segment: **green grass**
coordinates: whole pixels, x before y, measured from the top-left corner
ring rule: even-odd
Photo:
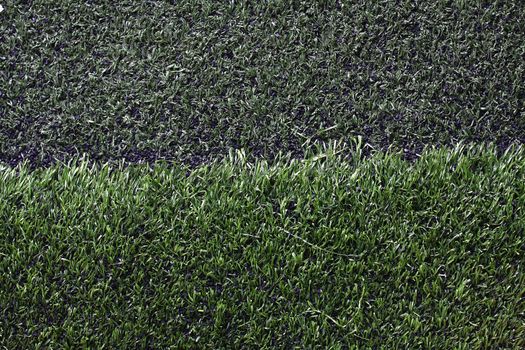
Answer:
[[[404,162],[398,154],[379,154],[367,159],[361,156],[362,147],[330,147],[301,161],[282,157],[272,166],[264,161],[248,162],[242,152],[233,153],[226,160],[189,171],[185,166],[141,165],[119,168],[81,161],[30,171],[27,165],[0,170],[0,343],[5,349],[32,348],[229,348],[296,348],[517,349],[525,348],[525,256],[525,149],[516,147],[497,157],[495,149],[465,147],[425,152],[415,163]],[[350,161],[338,157],[345,152],[354,154]]]
[[[5,2],[5,11],[0,14],[0,160],[13,165],[26,159],[38,166],[86,152],[95,160],[126,159],[130,161],[165,159],[197,164],[226,155],[230,147],[248,149],[247,155],[272,157],[280,151],[290,151],[300,157],[308,140],[350,139],[360,134],[375,149],[385,150],[391,145],[413,158],[426,144],[451,145],[460,142],[496,142],[503,150],[511,143],[525,142],[525,60],[525,8],[522,0],[474,1],[445,0],[401,1],[230,1],[188,0],[166,1],[103,1],[37,0]]]

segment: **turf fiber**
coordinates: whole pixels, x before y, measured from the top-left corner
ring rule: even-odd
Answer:
[[[272,0],[260,1],[132,1],[5,0],[0,15],[0,349],[50,348],[133,349],[222,348],[441,349],[525,349],[525,148],[525,11],[521,0],[323,1]]]
[[[407,158],[415,158],[426,144],[452,145],[458,142],[494,142],[504,149],[511,143],[525,142],[525,4],[521,1],[314,1],[140,1],[36,1],[11,1],[0,15],[0,160],[14,165],[26,159],[38,166],[86,152],[94,160],[126,159],[131,162],[167,159],[196,165],[228,154],[228,148],[247,149],[249,155],[272,158],[281,150],[301,156],[304,144],[312,140],[349,139],[360,134],[373,149],[395,148],[404,151]]]
[[[301,161],[284,158],[272,166],[262,160],[250,164],[241,151],[224,160],[189,171],[187,167],[138,165],[116,169],[80,161],[32,171],[26,166],[2,170],[0,184],[0,343],[9,349],[39,347],[44,348],[246,348],[419,349],[519,349],[525,347],[525,256],[525,150],[513,149],[498,158],[496,150],[464,148],[426,152],[413,164],[392,153],[363,159],[357,148],[352,161],[343,160],[334,147]]]

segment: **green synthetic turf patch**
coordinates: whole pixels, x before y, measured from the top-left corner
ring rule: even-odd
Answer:
[[[525,150],[513,148],[499,158],[494,149],[463,149],[431,151],[412,164],[393,154],[379,154],[364,160],[356,150],[352,161],[339,159],[337,148],[328,148],[326,152],[302,161],[282,159],[274,165],[247,162],[241,152],[222,162],[196,168],[137,165],[121,169],[81,162],[31,171],[25,166],[0,170],[0,344],[9,349],[39,347],[44,348],[260,348],[346,348],[517,349],[525,347],[525,276],[523,272],[525,245]]]
[[[511,142],[525,142],[525,59],[525,8],[522,0],[474,1],[427,0],[419,1],[225,1],[194,0],[152,1],[105,1],[35,0],[6,2],[0,17],[0,160],[14,164],[28,158],[34,165],[42,165],[80,153],[89,153],[91,159],[107,160],[124,158],[134,161],[163,158],[195,164],[227,154],[229,147],[249,149],[249,153],[270,158],[279,151],[291,151],[300,156],[308,140],[348,139],[361,134],[373,148],[385,150],[389,145],[406,150],[408,156],[415,156],[425,144],[446,145],[460,141],[495,142],[504,150]]]

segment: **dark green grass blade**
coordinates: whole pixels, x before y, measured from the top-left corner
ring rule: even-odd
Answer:
[[[307,140],[349,139],[361,134],[372,147],[386,150],[390,144],[414,158],[426,144],[443,145],[459,142],[496,142],[502,150],[512,142],[525,142],[524,87],[525,9],[522,1],[428,1],[411,2],[327,1],[311,3],[300,1],[146,1],[84,2],[79,1],[11,1],[0,15],[0,160],[14,164],[27,159],[37,166],[85,152],[93,159],[110,160],[124,158],[132,162],[165,158],[195,164],[228,154],[229,147],[249,149],[251,155],[272,157],[282,150],[300,156]]]

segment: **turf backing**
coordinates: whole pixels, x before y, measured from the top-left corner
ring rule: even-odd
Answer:
[[[190,171],[184,166],[136,165],[121,169],[79,162],[31,171],[25,166],[0,170],[0,344],[8,349],[39,348],[271,348],[396,349],[521,349],[525,347],[525,256],[525,150],[513,148],[499,158],[494,149],[460,148],[427,152],[413,164],[391,154],[362,159],[359,148],[352,150],[353,160],[345,161],[338,156],[344,152],[336,147],[302,161],[282,159],[270,167],[265,161],[248,162],[241,151],[225,160]]]
[[[36,166],[84,153],[97,160],[126,159],[130,162],[169,159],[195,165],[227,154],[230,147],[249,149],[248,154],[272,159],[279,150],[301,156],[308,141],[338,139],[346,141],[359,134],[372,148],[385,150],[390,146],[403,150],[410,159],[418,155],[425,144],[450,145],[459,142],[496,142],[502,150],[512,143],[525,141],[525,60],[525,6],[523,1],[427,1],[246,1],[102,1],[9,1],[0,15],[0,160],[13,165],[26,159]]]

